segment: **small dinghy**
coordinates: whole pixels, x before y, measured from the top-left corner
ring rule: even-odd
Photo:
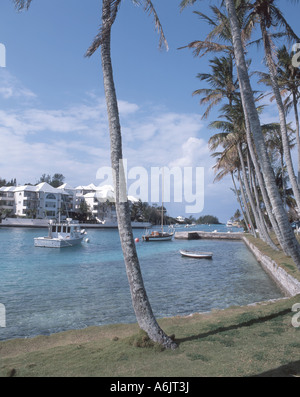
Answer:
[[[202,259],[200,258],[211,259],[213,255],[213,253],[211,252],[206,252],[196,251],[192,251],[180,250],[181,255],[187,257],[193,258],[197,258]]]

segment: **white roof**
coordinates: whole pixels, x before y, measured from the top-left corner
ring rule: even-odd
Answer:
[[[7,187],[8,186],[4,186],[0,188],[0,191],[8,192],[11,191],[15,191],[16,186],[15,188],[15,186],[11,186]]]
[[[128,196],[128,200],[134,203],[137,202],[139,202],[139,199],[135,198],[137,197],[132,196]]]
[[[57,189],[72,190],[76,190],[76,189],[67,183],[66,183],[62,185],[57,188]]]
[[[113,187],[110,185],[106,185],[102,186],[98,186],[96,189],[96,195],[98,200],[103,201],[109,200],[110,201],[115,201],[115,195]]]
[[[83,186],[85,185],[82,185],[78,186],[74,189],[77,190],[96,190],[96,186],[92,183],[88,185]]]
[[[36,186],[37,190],[35,191],[41,191],[47,193],[59,193],[57,188],[52,187],[52,186],[45,182],[43,182],[41,183]]]
[[[37,192],[52,193],[56,194],[59,193],[64,194],[68,194],[62,189],[58,189],[53,187],[47,183],[45,182],[43,182],[35,186],[29,185],[20,186],[16,187],[11,187],[10,190],[16,192],[26,191]]]

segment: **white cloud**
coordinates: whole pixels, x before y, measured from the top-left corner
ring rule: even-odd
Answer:
[[[36,98],[36,94],[26,87],[6,69],[0,68],[0,96],[6,99],[16,98],[21,99],[32,99]]]

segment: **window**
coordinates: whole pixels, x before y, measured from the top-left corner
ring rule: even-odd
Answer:
[[[48,194],[46,197],[46,199],[52,200],[56,200],[56,198],[54,194]]]

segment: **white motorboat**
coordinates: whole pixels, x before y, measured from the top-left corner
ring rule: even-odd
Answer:
[[[48,236],[34,238],[34,243],[35,247],[58,248],[70,247],[78,245],[82,242],[85,234],[85,230],[81,230],[79,224],[68,217],[65,222],[58,222],[50,220],[48,228]]]
[[[192,251],[180,250],[181,255],[187,257],[193,258],[197,258],[202,259],[200,258],[211,259],[213,255],[213,253],[211,252],[206,252],[196,251]]]

